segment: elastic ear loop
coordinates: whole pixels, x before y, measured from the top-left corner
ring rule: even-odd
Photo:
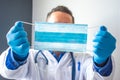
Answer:
[[[22,23],[29,25],[35,26],[35,24],[33,23],[22,21]]]
[[[35,26],[35,24],[33,23],[22,21],[22,23],[29,25]],[[90,28],[90,30],[95,28],[99,28],[96,26],[92,26],[94,27],[88,27],[89,30]]]

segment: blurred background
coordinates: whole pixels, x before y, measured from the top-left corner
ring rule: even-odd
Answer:
[[[16,21],[25,21],[32,22],[32,0],[0,0],[0,54],[5,50],[8,48],[7,42],[6,39],[6,35],[9,29],[13,26]],[[31,31],[32,33],[31,28],[29,25],[23,25],[25,26],[25,30],[26,30],[28,34],[28,38],[31,43]],[[0,80],[6,80],[8,79],[4,79],[4,78],[0,76]]]

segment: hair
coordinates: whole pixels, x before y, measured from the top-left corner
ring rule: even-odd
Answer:
[[[65,6],[58,6],[54,8],[49,12],[48,12],[46,20],[47,19],[48,19],[52,13],[58,11],[63,12],[69,14],[72,18],[73,24],[74,22],[74,18],[72,13],[71,10],[70,10]]]

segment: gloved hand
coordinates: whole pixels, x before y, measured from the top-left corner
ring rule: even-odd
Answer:
[[[17,22],[16,22],[14,26],[10,29],[6,36],[8,44],[13,52],[13,54],[17,56],[18,58],[22,60],[23,59],[26,57],[27,57],[29,50],[29,44],[27,36],[27,34],[24,30],[23,23],[19,21]]]
[[[94,41],[93,39],[94,44],[93,48],[94,47],[93,53],[94,51],[94,55],[93,58],[94,62],[98,63],[96,64],[101,64],[105,62],[108,58],[108,56],[109,58],[116,47],[116,39],[108,32],[106,27],[105,26],[101,26],[100,29],[100,30],[96,35]]]

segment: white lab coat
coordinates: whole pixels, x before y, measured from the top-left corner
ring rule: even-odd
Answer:
[[[0,69],[1,75],[5,77],[10,79],[25,80],[71,80],[72,75],[70,74],[72,74],[72,70],[71,57],[69,53],[65,53],[59,62],[58,64],[58,62],[51,53],[47,51],[43,51],[44,54],[47,58],[49,63],[47,64],[49,65],[44,64],[44,60],[42,63],[42,59],[39,67],[37,63],[35,63],[34,58],[37,52],[36,50],[31,49],[29,52],[29,57],[28,55],[27,61],[26,63],[15,70],[11,70],[6,67],[5,65],[6,57],[8,53],[8,50],[4,51],[0,57]],[[75,53],[74,56],[75,61],[76,65],[76,80],[112,80],[114,71],[114,61],[113,64],[113,69],[111,74],[110,75],[110,76],[105,77],[100,75],[99,73],[94,71],[93,68],[93,61],[91,56],[87,54],[83,54],[79,53],[80,54]],[[77,65],[78,67],[78,62],[82,63],[80,65],[80,70],[79,72]]]

